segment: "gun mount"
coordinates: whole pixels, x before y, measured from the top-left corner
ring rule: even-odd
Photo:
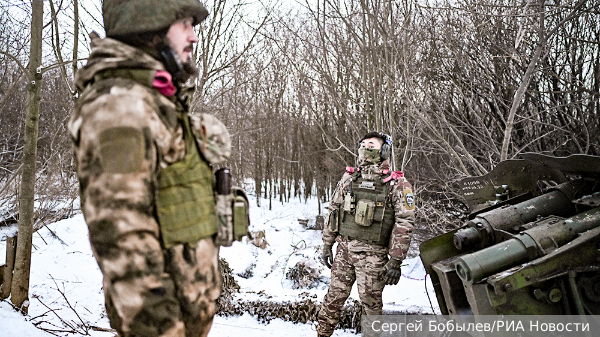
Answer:
[[[510,160],[502,162],[487,175],[463,179],[461,185],[463,195],[471,212],[467,223],[460,228],[425,241],[420,246],[421,259],[432,280],[441,312],[445,315],[531,315],[535,314],[556,315],[600,314],[600,156],[572,155],[568,157],[552,157],[539,154],[522,154],[523,160]]]

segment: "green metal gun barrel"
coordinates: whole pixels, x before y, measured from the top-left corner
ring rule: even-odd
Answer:
[[[556,217],[551,217],[542,224],[520,233],[511,239],[473,253],[464,255],[458,258],[455,263],[456,272],[463,281],[470,283],[479,282],[484,278],[506,269],[532,260],[547,254],[573,240],[581,233],[594,228],[600,226],[600,207],[576,215],[567,219],[563,219]]]
[[[572,200],[576,198],[582,193],[588,193],[584,179],[580,179],[567,182],[552,188],[549,192],[514,205],[509,204],[480,214],[466,224],[466,228],[458,230],[453,237],[453,241],[456,248],[461,251],[465,251],[473,248],[482,249],[492,245],[499,241],[494,236],[494,231],[498,231],[516,232],[525,224],[532,222],[541,217],[546,217],[552,215],[563,217],[570,217],[576,213]]]

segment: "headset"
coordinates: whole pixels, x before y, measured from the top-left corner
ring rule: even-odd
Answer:
[[[360,148],[361,144],[361,143],[364,139],[373,138],[379,138],[384,141],[383,142],[380,152],[380,157],[382,162],[383,161],[389,158],[392,150],[392,140],[391,136],[388,135],[380,132],[368,132],[358,143],[357,148]]]
[[[158,47],[161,56],[166,70],[171,74],[174,82],[179,82],[183,75],[183,66],[181,58],[177,54],[171,47],[166,44],[162,43]]]

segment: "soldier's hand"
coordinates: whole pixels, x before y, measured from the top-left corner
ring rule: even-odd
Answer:
[[[332,245],[324,245],[323,250],[321,257],[323,263],[330,269],[333,262],[333,258]]]
[[[383,268],[379,273],[379,277],[382,278],[387,285],[395,285],[398,283],[401,276],[401,261],[392,258]]]

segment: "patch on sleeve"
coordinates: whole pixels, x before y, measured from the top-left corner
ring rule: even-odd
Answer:
[[[106,130],[101,133],[99,139],[101,161],[104,167],[105,172],[118,174],[139,172],[142,165],[145,153],[145,149],[143,132],[139,129],[128,127],[119,127]]]
[[[411,189],[409,188],[404,188],[403,193],[405,201],[406,208],[409,210],[411,210],[415,209],[415,203],[414,196]]]

